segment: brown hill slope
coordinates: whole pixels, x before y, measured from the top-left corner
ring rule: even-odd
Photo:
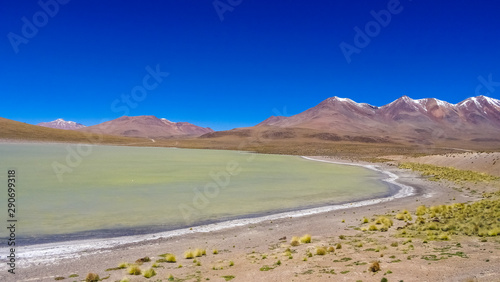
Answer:
[[[121,144],[126,145],[147,143],[151,143],[151,140],[113,136],[80,132],[70,130],[56,129],[32,125],[7,119],[3,118],[0,118],[0,140],[23,141],[52,142],[92,143],[107,144]]]
[[[213,129],[200,127],[186,122],[172,122],[165,119],[160,119],[154,116],[140,116],[132,117],[125,116],[96,125],[80,129],[78,131],[85,132],[101,133],[105,134],[122,136],[135,137],[158,138],[167,138],[177,136],[199,136],[204,134],[213,132]]]

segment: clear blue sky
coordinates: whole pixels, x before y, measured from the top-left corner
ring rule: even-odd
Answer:
[[[292,115],[303,111],[332,96],[348,97],[356,101],[381,106],[405,95],[415,98],[434,97],[454,103],[479,93],[495,98],[500,98],[500,84],[475,90],[481,83],[478,76],[500,83],[500,1],[426,1],[422,0],[380,1],[307,1],[219,0],[217,13],[213,0],[146,0],[142,1],[88,0],[46,0],[49,14],[35,1],[3,1],[0,10],[0,80],[1,90],[0,117],[33,123],[61,118],[91,125],[121,116],[127,107],[129,115],[154,115],[176,121],[186,121],[220,130],[254,125],[272,115]],[[155,69],[158,64],[161,72],[170,73],[157,85],[155,79],[145,79],[149,89],[144,97],[140,97],[147,66]],[[364,31],[368,24],[371,42],[355,42],[355,26]],[[381,13],[385,26],[375,23],[371,11],[389,10],[391,15],[390,23]],[[135,109],[121,102],[113,104],[122,94],[129,95],[134,92],[140,101],[132,101]],[[356,48],[358,53],[351,53],[349,64],[339,46],[342,41]]]

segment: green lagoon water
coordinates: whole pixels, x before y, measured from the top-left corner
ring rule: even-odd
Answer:
[[[92,231],[97,233],[101,230],[123,230],[119,234],[126,235],[128,230],[141,230],[160,231],[247,216],[256,216],[270,213],[343,202],[386,195],[389,190],[388,186],[379,180],[380,176],[374,171],[359,167],[338,165],[311,161],[294,156],[264,155],[232,151],[104,146],[82,146],[85,152],[80,161],[70,158],[67,163],[68,150],[77,151],[79,145],[55,144],[0,144],[0,182],[4,191],[0,205],[3,223],[5,222],[6,210],[7,170],[15,168],[18,184],[16,197],[18,226],[17,236],[33,238]],[[64,166],[72,171],[68,171],[58,177],[53,165],[60,169]],[[207,185],[211,189],[203,191]]]

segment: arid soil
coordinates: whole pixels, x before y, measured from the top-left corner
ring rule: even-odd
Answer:
[[[454,167],[463,170],[469,170],[486,173],[500,177],[500,152],[481,153],[475,152],[467,152],[463,153],[458,153],[437,155],[433,155],[418,157],[394,156],[386,156],[385,158],[396,160],[402,162],[413,162],[441,166]]]

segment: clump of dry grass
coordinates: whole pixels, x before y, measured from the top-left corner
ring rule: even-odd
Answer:
[[[380,271],[381,267],[380,269],[380,265],[378,261],[376,261],[372,263],[368,269],[368,270],[372,272],[376,272]]]
[[[174,263],[176,262],[176,258],[175,255],[171,254],[167,254],[165,258],[165,260],[169,263]]]
[[[193,256],[200,257],[204,255],[206,255],[206,251],[205,249],[201,249],[197,248],[198,249],[195,249],[193,253],[195,255]]]
[[[437,239],[441,240],[446,241],[450,240],[450,236],[449,235],[445,233],[442,233],[438,235]]]
[[[131,275],[140,275],[142,272],[139,266],[137,265],[130,265],[127,270],[127,273]]]
[[[317,247],[316,250],[316,255],[325,255],[327,252],[325,248],[323,247]]]
[[[493,236],[498,236],[500,233],[500,221],[497,220],[500,218],[500,199],[485,199],[468,204],[460,203],[432,206],[428,208],[424,206],[418,206],[416,213],[418,216],[414,224],[404,226],[399,235],[403,237],[422,237],[426,240],[450,240],[452,235],[480,236],[478,237]]]
[[[85,279],[86,282],[98,282],[100,279],[99,275],[95,273],[88,273]]]
[[[393,221],[389,218],[385,216],[379,216],[378,218],[374,220],[372,224],[368,227],[362,227],[361,230],[366,231],[380,231],[384,232],[389,230],[388,229],[392,226],[393,226]],[[366,222],[366,220],[363,221]]]
[[[488,231],[488,236],[498,236],[499,233],[500,235],[500,227],[496,227]]]
[[[300,243],[300,238],[296,236],[293,236],[291,240],[291,246],[298,246]]]
[[[152,268],[149,269],[145,271],[144,270],[143,276],[146,278],[150,278],[156,275],[156,273],[154,269]]]
[[[305,235],[300,238],[300,242],[303,243],[311,243],[311,235],[307,234]]]
[[[419,216],[425,215],[427,211],[427,209],[425,205],[420,205],[422,206],[417,207],[416,211],[416,215]]]
[[[184,258],[189,259],[193,259],[195,256],[192,250],[187,250],[184,254]]]
[[[218,254],[218,250],[216,249],[215,249],[211,252],[214,254]]]
[[[328,247],[327,251],[330,252],[334,252],[335,250],[336,249],[332,246]]]

